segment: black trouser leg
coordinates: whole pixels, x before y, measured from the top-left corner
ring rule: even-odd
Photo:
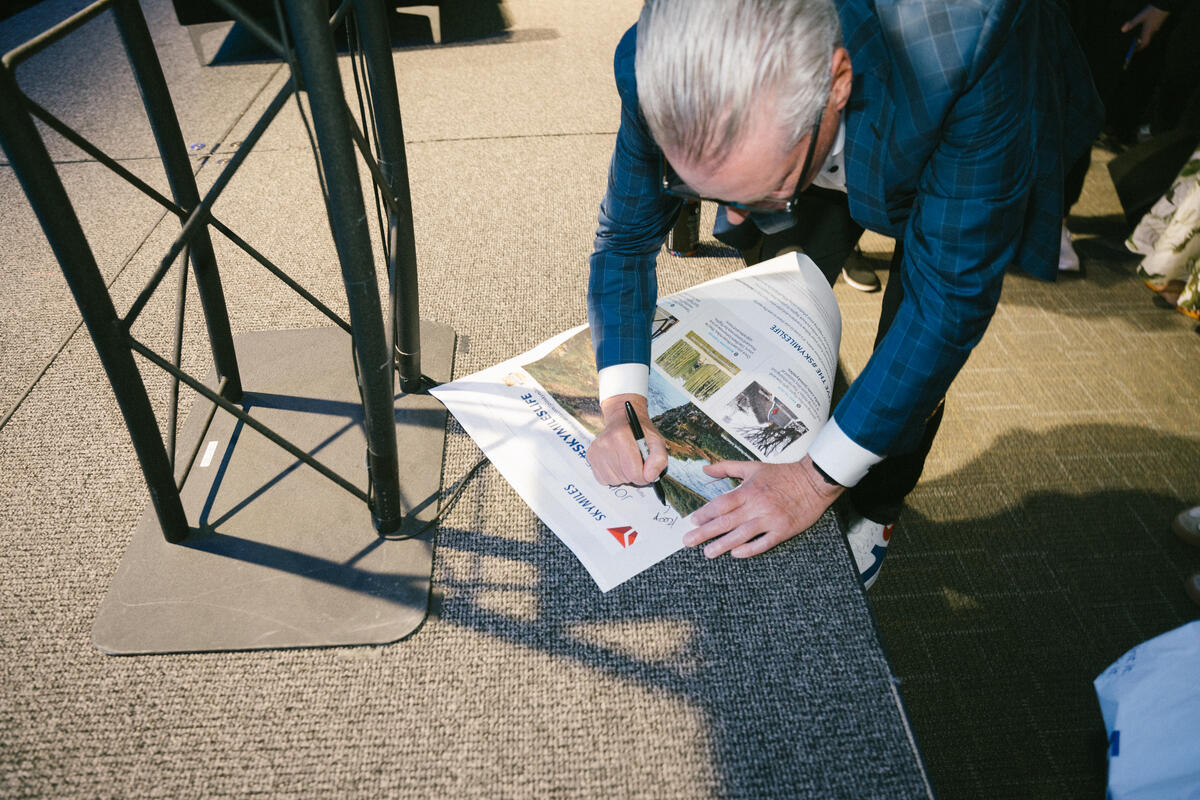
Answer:
[[[851,504],[858,513],[867,518],[883,524],[890,524],[897,519],[903,507],[905,498],[919,480],[927,456],[940,425],[944,409],[944,399],[926,420],[924,433],[916,449],[909,452],[892,455],[873,467],[859,483],[848,491]],[[875,341],[877,348],[893,321],[903,297],[903,290],[900,267],[903,256],[903,243],[897,242],[889,270],[889,276],[883,298],[879,325]]]

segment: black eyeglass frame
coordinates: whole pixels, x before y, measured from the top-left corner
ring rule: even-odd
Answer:
[[[682,181],[663,155],[660,152],[660,187],[665,193],[685,200],[713,202],[746,212],[767,212],[778,213],[782,210],[793,214],[798,205],[800,196],[805,187],[805,178],[811,167],[816,144],[823,117],[824,107],[819,111],[810,136],[810,141],[794,194],[781,210],[773,201],[770,205],[763,203],[742,203],[703,196]]]

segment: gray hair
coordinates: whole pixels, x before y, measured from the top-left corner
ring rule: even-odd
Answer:
[[[806,134],[826,102],[832,84],[831,65],[834,50],[841,45],[840,25],[832,0],[647,0],[638,23],[636,65],[639,102],[654,138],[663,148],[674,150],[692,163],[722,161],[746,131],[756,112],[755,103],[767,97],[773,104],[778,125],[796,143]]]

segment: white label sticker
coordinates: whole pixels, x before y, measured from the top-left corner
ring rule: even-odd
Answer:
[[[209,466],[218,445],[218,441],[214,440],[208,442],[203,456],[199,466],[202,468]]]

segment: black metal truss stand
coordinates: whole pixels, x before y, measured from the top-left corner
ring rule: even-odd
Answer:
[[[112,655],[388,643],[412,634],[426,617],[431,587],[433,528],[439,509],[446,412],[427,392],[428,385],[451,378],[454,331],[419,318],[415,248],[403,134],[383,1],[346,0],[329,15],[325,2],[285,0],[276,4],[277,32],[244,14],[231,0],[215,0],[291,66],[290,78],[204,197],[200,197],[169,92],[137,0],[101,0],[3,56],[0,71],[0,142],[50,242],[110,381],[151,496],[92,629],[95,646]],[[328,308],[211,213],[217,198],[288,98],[306,94],[329,222],[347,295],[349,322]],[[111,13],[139,87],[170,186],[171,199],[148,185],[21,92],[16,72],[20,63],[102,13]],[[34,123],[36,118],[179,217],[181,232],[125,316],[119,315],[53,163]],[[232,334],[211,237],[215,229],[330,318],[332,328]],[[133,326],[154,291],[178,264],[174,353],[165,357],[138,340]],[[196,281],[212,355],[211,373],[202,380],[179,369],[188,274]],[[389,314],[382,309],[356,153],[364,159],[374,181],[390,289]],[[332,30],[344,24],[358,41],[350,55],[359,89],[361,128],[344,95]],[[164,442],[135,355],[173,375]],[[186,423],[176,425],[180,384],[199,394]]]

